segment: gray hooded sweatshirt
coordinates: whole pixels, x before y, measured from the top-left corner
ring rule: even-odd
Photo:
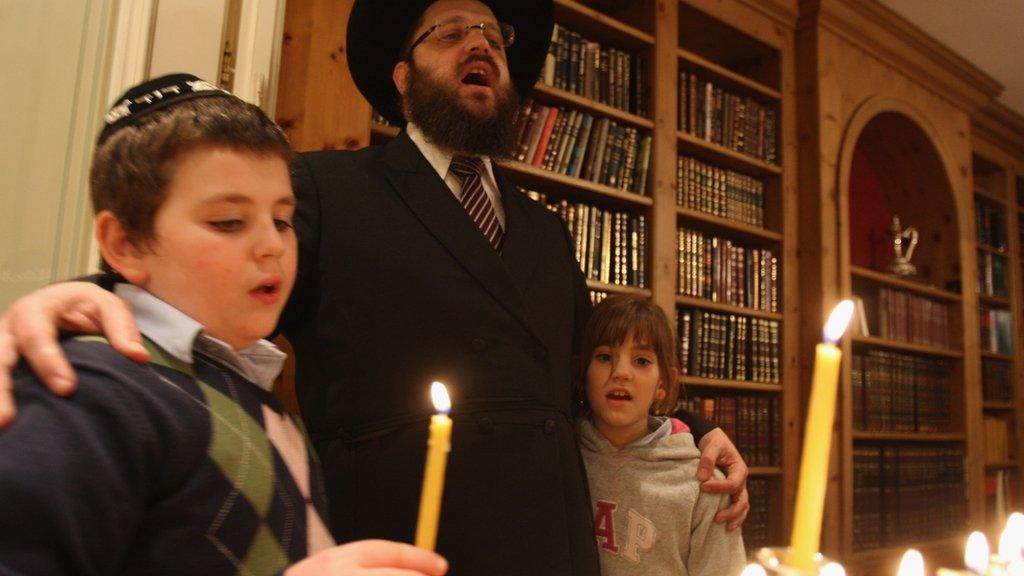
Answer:
[[[649,423],[650,435],[618,450],[587,420],[580,421],[580,445],[588,476],[591,498],[595,513],[595,533],[600,554],[602,576],[672,575],[689,576],[736,576],[745,566],[745,552],[739,531],[727,532],[724,525],[713,521],[715,513],[728,505],[729,495],[701,493],[696,476],[700,455],[691,433],[679,431],[681,422],[651,417]],[[723,475],[716,470],[716,479]]]

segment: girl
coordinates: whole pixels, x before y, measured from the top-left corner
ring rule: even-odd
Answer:
[[[625,296],[611,296],[597,306],[583,334],[578,367],[578,391],[584,409],[579,424],[580,442],[595,510],[595,527],[603,576],[643,574],[716,575],[740,574],[746,559],[739,531],[730,532],[712,520],[716,512],[728,505],[728,496],[700,492],[696,476],[700,453],[685,423],[663,416],[674,408],[678,389],[677,360],[672,330],[662,310],[647,300]]]

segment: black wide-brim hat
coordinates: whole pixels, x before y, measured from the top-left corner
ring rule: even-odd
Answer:
[[[401,53],[402,47],[422,13],[437,0],[356,0],[350,15],[347,32],[347,60],[353,78],[359,90],[375,109],[396,126],[405,124],[400,102],[400,97],[392,78],[393,67],[406,56]],[[524,97],[531,91],[539,76],[547,54],[554,24],[553,0],[477,0],[490,8],[498,21],[512,25],[515,30],[515,41],[506,51],[511,82],[520,96]]]

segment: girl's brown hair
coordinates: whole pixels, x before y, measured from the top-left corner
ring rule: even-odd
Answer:
[[[651,347],[656,354],[661,378],[664,382],[666,393],[663,399],[652,404],[652,413],[662,415],[671,414],[674,410],[677,402],[678,388],[678,362],[675,339],[670,324],[661,308],[646,299],[631,296],[615,295],[607,298],[595,307],[582,335],[576,373],[576,391],[578,398],[586,400],[585,388],[587,369],[595,349],[600,346],[617,346],[622,344],[632,332],[635,342]]]

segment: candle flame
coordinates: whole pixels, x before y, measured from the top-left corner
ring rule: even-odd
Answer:
[[[911,548],[905,552],[900,563],[897,576],[925,576],[924,559],[920,552]]]
[[[824,329],[824,338],[826,342],[834,344],[841,338],[846,330],[854,312],[854,304],[852,300],[847,299],[842,301],[834,308],[830,314]]]
[[[984,535],[978,531],[973,531],[968,538],[964,558],[965,567],[974,572],[980,574],[984,574],[988,569],[990,552],[988,542]]]
[[[757,564],[748,564],[743,570],[739,576],[767,576],[766,570],[761,566]]]
[[[821,576],[846,576],[845,570],[841,564],[834,562],[830,562],[821,568],[819,575]]]
[[[447,414],[450,412],[451,404],[450,398],[444,383],[434,381],[431,386],[431,396],[435,409],[438,413]]]
[[[1024,544],[1024,515],[1014,511],[1008,519],[1006,525],[999,539],[998,546],[998,554],[1003,560],[1008,562],[1021,557],[1021,549]]]

